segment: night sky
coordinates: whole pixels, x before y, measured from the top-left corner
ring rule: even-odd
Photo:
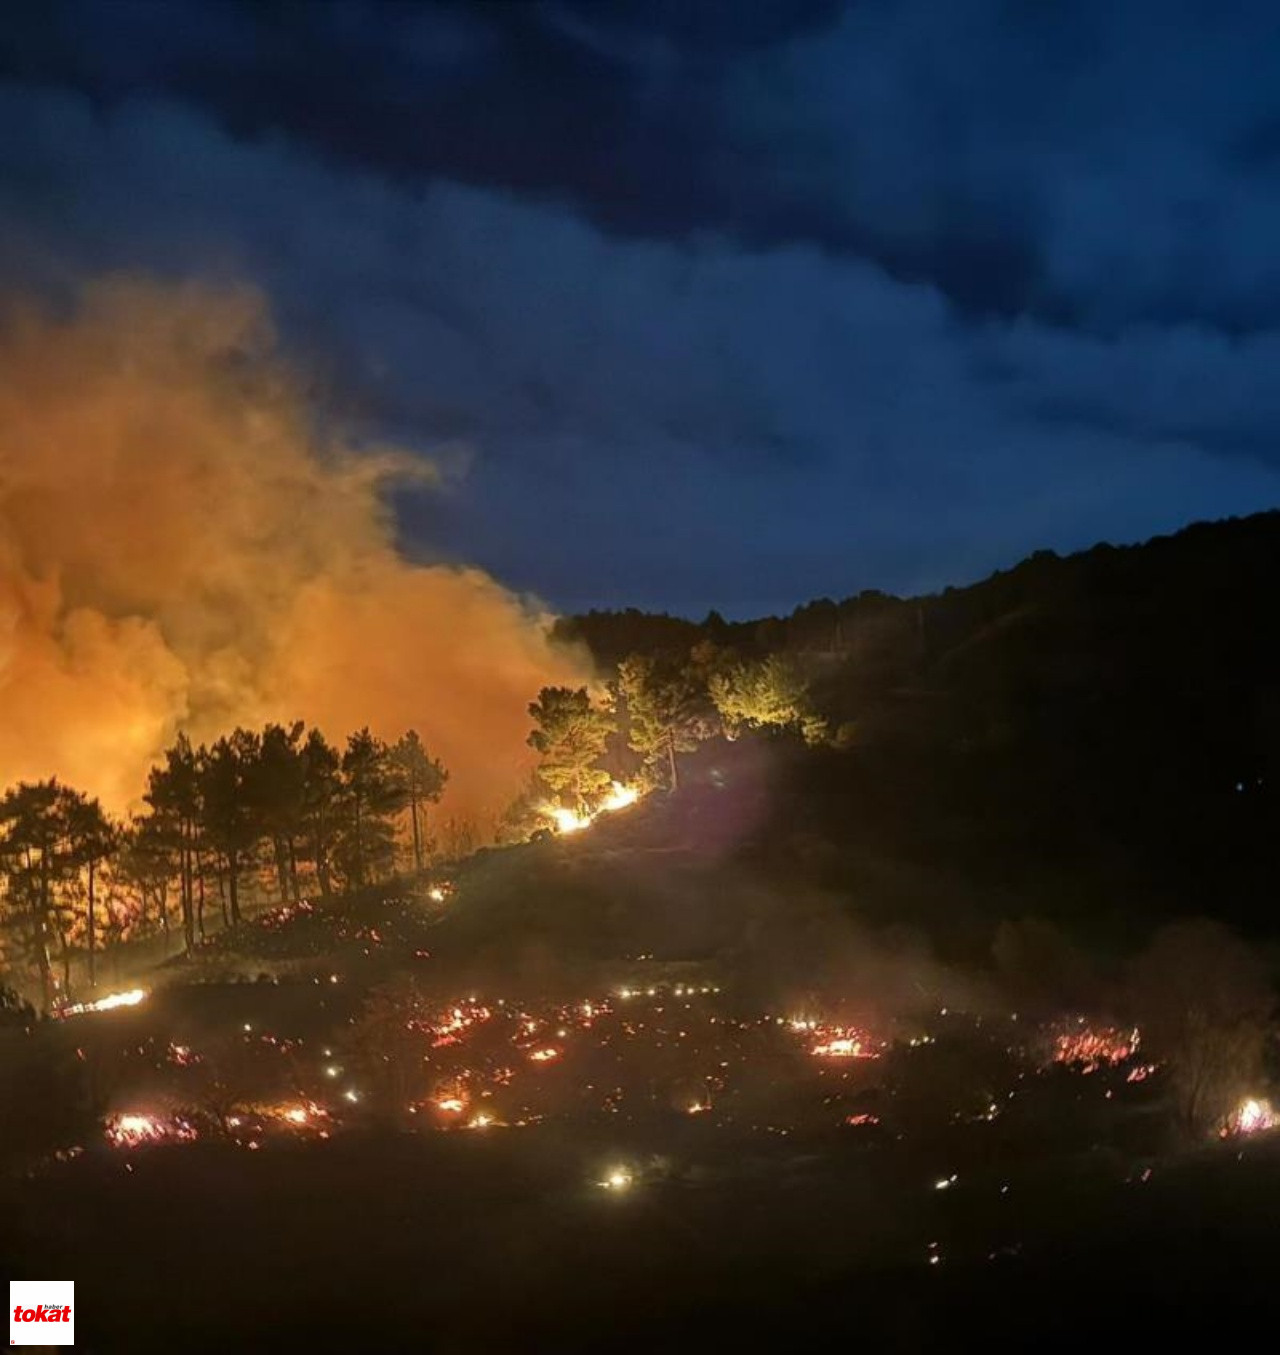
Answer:
[[[404,549],[422,557],[473,561],[561,608],[634,605],[741,617],[877,587],[902,593],[969,581],[1034,550],[1136,540],[1195,520],[1275,506],[1280,494],[1280,5],[1259,3],[966,0],[574,0],[543,4],[46,2],[7,12],[0,45],[0,285],[65,298],[108,269],[257,283],[323,407],[370,441],[391,438],[443,462],[446,484],[398,500]]]

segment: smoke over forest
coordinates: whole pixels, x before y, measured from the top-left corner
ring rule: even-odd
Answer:
[[[586,663],[549,642],[545,618],[477,567],[409,563],[397,549],[385,491],[407,477],[431,478],[430,463],[398,451],[359,451],[318,427],[297,376],[281,357],[263,300],[256,292],[116,279],[93,285],[65,314],[28,306],[9,310],[0,337],[0,755],[0,783],[58,775],[122,811],[142,793],[149,763],[180,730],[199,742],[239,724],[303,718],[337,739],[366,723],[388,738],[414,726],[451,772],[448,804],[454,813],[496,809],[517,788],[526,764],[527,703],[543,684],[581,679]]]

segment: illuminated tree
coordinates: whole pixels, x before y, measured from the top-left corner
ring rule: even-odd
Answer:
[[[656,657],[636,654],[626,659],[619,666],[618,686],[626,706],[629,745],[641,758],[651,778],[660,781],[665,777],[669,789],[678,789],[677,754],[694,750],[706,732],[707,704],[705,689],[687,664],[671,655]]]
[[[18,935],[20,947],[30,957],[39,973],[44,1009],[52,1006],[55,987],[52,964],[52,948],[55,937],[61,944],[64,973],[64,989],[70,986],[70,962],[61,892],[78,868],[69,831],[70,817],[78,796],[55,780],[20,784],[8,790],[0,801],[0,869],[6,877],[9,922]]]
[[[318,729],[311,729],[300,753],[303,773],[302,794],[302,826],[321,893],[326,898],[332,894],[332,856],[334,843],[340,824],[342,793],[340,756]]]
[[[84,870],[87,882],[84,917],[88,963],[88,980],[90,988],[96,987],[96,891],[98,871],[103,861],[114,852],[119,842],[119,832],[107,818],[99,801],[74,792],[66,806],[69,847],[74,865]]]
[[[190,952],[195,944],[195,877],[201,813],[201,787],[196,755],[185,735],[180,735],[174,746],[165,751],[165,765],[152,768],[145,800],[151,809],[154,823],[150,830],[156,843],[164,842],[174,855],[178,874],[185,950]]]
[[[268,724],[261,735],[256,764],[251,768],[250,781],[254,811],[262,831],[271,842],[281,902],[286,902],[291,893],[296,902],[300,897],[297,867],[297,843],[302,832],[305,809],[306,770],[300,745],[304,724],[296,722],[287,729],[279,724]]]
[[[608,712],[594,706],[586,688],[549,687],[541,690],[538,700],[530,704],[529,713],[538,726],[529,734],[527,743],[540,753],[539,773],[543,781],[556,796],[570,799],[577,813],[586,813],[590,801],[607,790],[611,777],[599,764],[605,753],[608,739],[616,727],[615,718]]]
[[[157,923],[167,939],[169,931],[168,890],[177,870],[172,842],[161,820],[153,813],[134,817],[122,835],[114,864],[115,874],[124,886],[135,893],[139,902],[141,926],[145,929],[148,924],[150,904],[154,903]]]
[[[424,867],[424,825],[426,805],[440,802],[448,777],[448,772],[440,761],[429,756],[416,731],[410,729],[392,748],[392,758],[401,773],[411,824],[415,870],[420,874]]]
[[[262,835],[260,824],[255,818],[251,791],[253,778],[260,759],[261,739],[256,733],[238,728],[228,737],[219,738],[209,749],[201,748],[197,759],[200,796],[200,819],[204,840],[216,855],[226,875],[231,926],[241,923],[240,888],[242,873]]]
[[[732,738],[743,729],[769,727],[797,729],[811,744],[820,741],[825,731],[825,724],[812,709],[805,680],[795,664],[783,656],[772,655],[761,662],[737,664],[725,672],[714,674],[709,681],[710,692],[728,735]]]
[[[406,806],[407,796],[404,782],[386,744],[365,728],[350,736],[341,763],[344,811],[341,831],[336,847],[348,886],[361,888],[394,865],[394,819]]]

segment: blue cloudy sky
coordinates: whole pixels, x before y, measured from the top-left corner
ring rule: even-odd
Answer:
[[[264,289],[324,411],[371,437],[391,437],[451,468],[445,487],[399,499],[401,540],[414,555],[471,560],[561,608],[630,605],[747,616],[872,587],[905,592],[970,581],[1033,550],[1139,539],[1192,521],[1280,504],[1280,6],[1217,0],[1075,0],[1068,5],[982,0],[568,0],[547,3],[51,2],[10,14],[0,35],[0,286],[69,298],[83,278],[113,269],[253,281]]]

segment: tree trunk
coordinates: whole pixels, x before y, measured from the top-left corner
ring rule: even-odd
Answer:
[[[63,1000],[69,1000],[72,992],[71,971],[71,953],[70,948],[65,930],[59,925],[59,936],[63,977]]]
[[[181,874],[181,903],[185,951],[189,954],[194,950],[195,940],[194,896],[192,874],[191,826],[188,821],[184,821],[182,829]]]
[[[675,736],[674,729],[668,731],[667,742],[667,747],[670,775],[670,789],[675,792],[678,788],[678,776],[676,759]]]
[[[37,957],[40,968],[46,1013],[52,1008],[54,984],[49,948],[48,932],[50,895],[48,873],[48,846],[41,850],[40,881],[40,890],[37,915]]]
[[[95,875],[94,862],[92,858],[88,862],[87,944],[88,950],[88,983],[91,990],[96,987],[95,938]]]
[[[321,833],[317,831],[314,842],[314,850],[317,879],[321,894],[325,898],[329,898],[331,894],[331,881],[327,853],[327,846]]]
[[[197,906],[197,931],[201,942],[205,942],[206,936],[204,919],[205,907],[205,870],[203,859],[197,854],[198,899]]]
[[[232,927],[237,926],[241,923],[241,914],[239,902],[239,864],[237,852],[229,851],[227,855],[227,869],[229,900]]]
[[[288,840],[289,875],[293,900],[296,904],[301,901],[297,860],[297,847],[294,838],[291,834]]]
[[[421,875],[423,868],[423,862],[417,796],[411,793],[410,803],[415,869],[417,874]]]
[[[37,908],[33,921],[35,955],[40,974],[44,1013],[48,1013],[52,1009],[54,988],[51,962],[48,950],[46,921]]]
[[[360,801],[358,795],[354,800],[355,880],[356,889],[364,886],[364,859],[363,826]]]
[[[285,847],[285,842],[282,836],[273,836],[273,846],[281,905],[286,905],[289,900],[289,885],[288,862]]]

